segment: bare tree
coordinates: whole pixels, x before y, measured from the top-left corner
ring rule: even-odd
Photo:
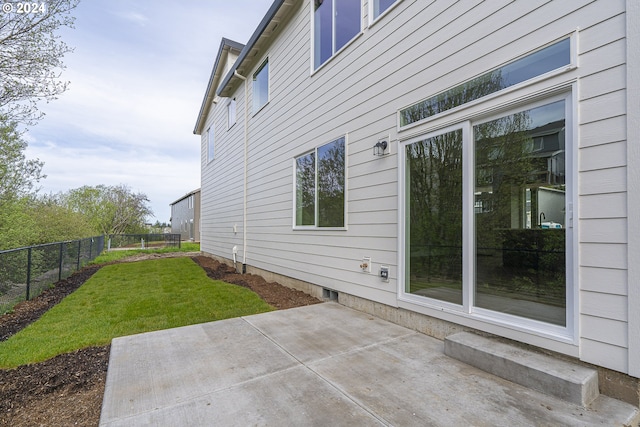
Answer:
[[[124,184],[116,186],[99,185],[95,187],[87,186],[72,190],[61,196],[64,205],[73,211],[83,214],[89,221],[97,232],[108,235],[112,234],[137,233],[143,230],[144,221],[147,216],[152,216],[153,212],[148,205],[149,200],[144,193],[135,193]]]
[[[3,0],[0,15],[0,113],[7,121],[16,121],[27,124],[33,124],[44,115],[37,109],[37,103],[42,100],[49,101],[54,99],[68,88],[68,82],[60,81],[60,76],[64,66],[62,59],[64,55],[72,50],[56,33],[62,27],[73,27],[74,18],[69,14],[78,4],[80,0],[51,0],[39,3],[23,2],[12,0]]]

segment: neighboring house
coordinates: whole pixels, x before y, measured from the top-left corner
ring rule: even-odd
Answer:
[[[186,194],[174,202],[170,204],[171,208],[171,233],[182,235],[180,240],[200,241],[201,190],[197,189]]]
[[[202,251],[319,295],[338,297],[341,303],[374,312],[401,323],[420,323],[419,329],[440,338],[460,329],[474,329],[560,353],[624,375],[621,380],[638,389],[640,363],[640,217],[631,213],[640,211],[640,4],[634,0],[512,1],[427,2],[403,0],[276,0],[245,47],[223,39],[194,132],[202,136]]]

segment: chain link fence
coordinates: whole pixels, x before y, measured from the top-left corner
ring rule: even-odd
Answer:
[[[144,249],[168,247],[181,247],[181,234],[162,234],[126,234],[110,235],[107,245],[107,250],[118,249]]]
[[[105,236],[97,236],[79,240],[53,243],[15,249],[0,251],[0,314],[7,312],[18,302],[35,298],[46,289],[56,282],[66,278],[90,261],[94,259],[103,251],[105,244]]]
[[[164,247],[175,247],[180,248],[181,244],[180,234],[124,234],[109,236],[107,242],[105,236],[96,236],[79,240],[53,243],[8,250],[0,251],[0,315],[10,310],[20,301],[33,299],[53,284],[68,277],[87,263],[97,257],[106,249],[148,249]]]

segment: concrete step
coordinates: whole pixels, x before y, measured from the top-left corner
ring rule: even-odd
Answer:
[[[446,355],[505,379],[521,385],[538,391],[585,407],[592,403],[599,395],[598,378],[596,370],[554,358],[550,356],[538,353],[503,342],[497,339],[484,337],[468,332],[462,332],[445,337],[444,350]]]

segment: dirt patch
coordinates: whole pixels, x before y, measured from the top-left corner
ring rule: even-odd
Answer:
[[[44,362],[8,370],[0,370],[0,426],[94,426],[98,425],[108,365],[110,345],[84,349],[61,355]],[[262,277],[250,274],[240,275],[234,269],[211,258],[194,253],[183,253],[182,256],[189,256],[204,269],[209,277],[249,288],[275,308],[284,309],[319,303],[321,301],[303,292],[283,286],[274,282],[266,282]],[[13,312],[0,316],[0,341],[5,340],[34,321],[68,295],[77,289],[102,266],[91,266],[80,270],[31,301],[22,302],[14,308]],[[126,258],[126,262],[174,256],[176,254],[145,254],[131,258]]]

